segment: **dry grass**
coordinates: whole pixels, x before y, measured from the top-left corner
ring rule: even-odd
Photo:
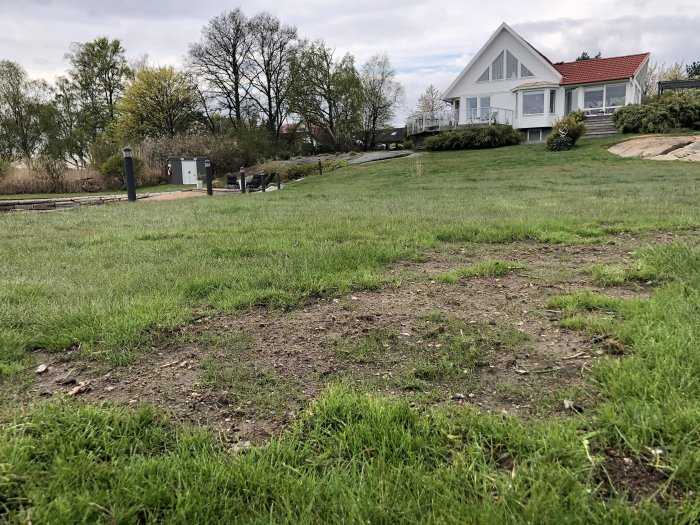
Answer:
[[[97,170],[91,169],[80,170],[76,169],[70,169],[65,172],[63,180],[57,189],[57,193],[90,193],[121,189],[124,182],[119,178],[110,179],[102,176]],[[0,179],[0,195],[33,194],[55,193],[50,181],[43,177],[37,169],[30,171],[26,168],[16,168],[7,177]],[[160,169],[147,167],[136,178],[137,187],[154,186],[165,181]]]

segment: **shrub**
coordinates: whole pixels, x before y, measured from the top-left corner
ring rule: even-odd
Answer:
[[[446,132],[427,138],[425,142],[427,149],[435,151],[460,150],[467,149],[487,149],[519,144],[522,140],[522,134],[508,125],[503,125],[497,124],[495,125],[469,128],[457,131]]]
[[[125,184],[124,177],[124,172],[123,157],[120,152],[109,157],[99,168],[101,174],[105,179],[110,187],[117,188],[123,188]],[[134,175],[137,183],[144,170],[145,162],[140,157],[133,157],[133,161]]]
[[[565,116],[554,123],[552,131],[546,140],[547,148],[552,151],[560,151],[573,148],[579,138],[585,134],[586,130],[585,122],[586,116],[582,110],[577,110]],[[570,141],[559,140],[561,139],[560,129],[566,129],[566,136]],[[552,146],[556,143],[556,149]]]
[[[690,90],[683,92],[667,93],[661,100],[643,104],[632,104],[619,109],[613,116],[614,125],[623,133],[664,133],[674,129],[689,129],[700,130],[700,90]]]
[[[549,142],[548,146],[551,151],[564,151],[572,149],[574,147],[574,143],[571,137],[567,136],[563,136],[557,135]]]
[[[280,173],[281,179],[284,181],[296,180],[318,174],[318,161],[296,163],[277,161],[271,161],[258,166],[259,170],[269,174],[276,172]],[[334,160],[322,161],[322,168],[324,174],[341,168],[347,166],[348,162],[343,160],[333,159]]]
[[[65,190],[65,182],[64,177],[68,168],[66,162],[62,159],[48,156],[38,158],[37,165],[38,169],[36,173],[38,177],[47,183],[51,192],[58,193]]]

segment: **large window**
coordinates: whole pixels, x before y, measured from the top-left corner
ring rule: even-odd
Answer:
[[[491,111],[490,104],[490,97],[480,97],[480,111],[479,115],[482,120],[489,120]]]
[[[500,80],[504,78],[504,52],[502,51],[498,56],[492,63],[492,74],[491,76],[492,80]]]
[[[605,88],[606,93],[605,98],[605,107],[617,107],[624,106],[625,102],[626,92],[626,86],[623,84],[618,84],[616,85],[606,85]]]
[[[533,115],[544,114],[544,109],[545,105],[544,98],[544,91],[538,91],[534,92],[523,92],[523,115]]]
[[[467,98],[466,103],[467,101],[467,107],[466,105],[467,113],[466,118],[469,120],[475,120],[478,114],[477,111],[477,98]]]
[[[599,87],[586,88],[584,91],[584,108],[589,110],[598,108],[602,109],[604,100],[604,88],[601,86]]]
[[[506,51],[506,78],[510,79],[518,77],[518,62],[517,58],[512,55],[509,51]]]

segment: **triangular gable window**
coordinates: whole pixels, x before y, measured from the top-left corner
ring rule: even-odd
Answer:
[[[506,51],[506,78],[510,79],[518,77],[518,59],[508,51]]]
[[[504,77],[504,52],[501,52],[493,62],[492,65],[492,80],[502,80]]]
[[[488,82],[489,80],[489,68],[487,68],[478,79],[477,81],[480,82]]]
[[[521,76],[524,77],[532,77],[535,75],[523,64],[521,64]]]

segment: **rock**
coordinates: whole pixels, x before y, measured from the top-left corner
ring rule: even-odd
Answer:
[[[577,405],[572,401],[568,400],[564,400],[563,404],[565,409],[567,410],[571,410],[578,413],[583,413],[584,409],[584,408],[578,405]]]
[[[48,371],[49,367],[47,364],[41,364],[35,369],[36,374],[42,374]]]
[[[90,382],[88,381],[86,382],[81,382],[75,387],[68,392],[69,397],[70,396],[75,396],[75,395],[87,392],[90,388]]]
[[[113,386],[109,386],[105,388],[106,393],[107,392],[111,392],[115,390],[117,388]]]
[[[452,397],[453,400],[462,400],[466,398],[466,397],[464,394],[460,393],[455,393]]]

